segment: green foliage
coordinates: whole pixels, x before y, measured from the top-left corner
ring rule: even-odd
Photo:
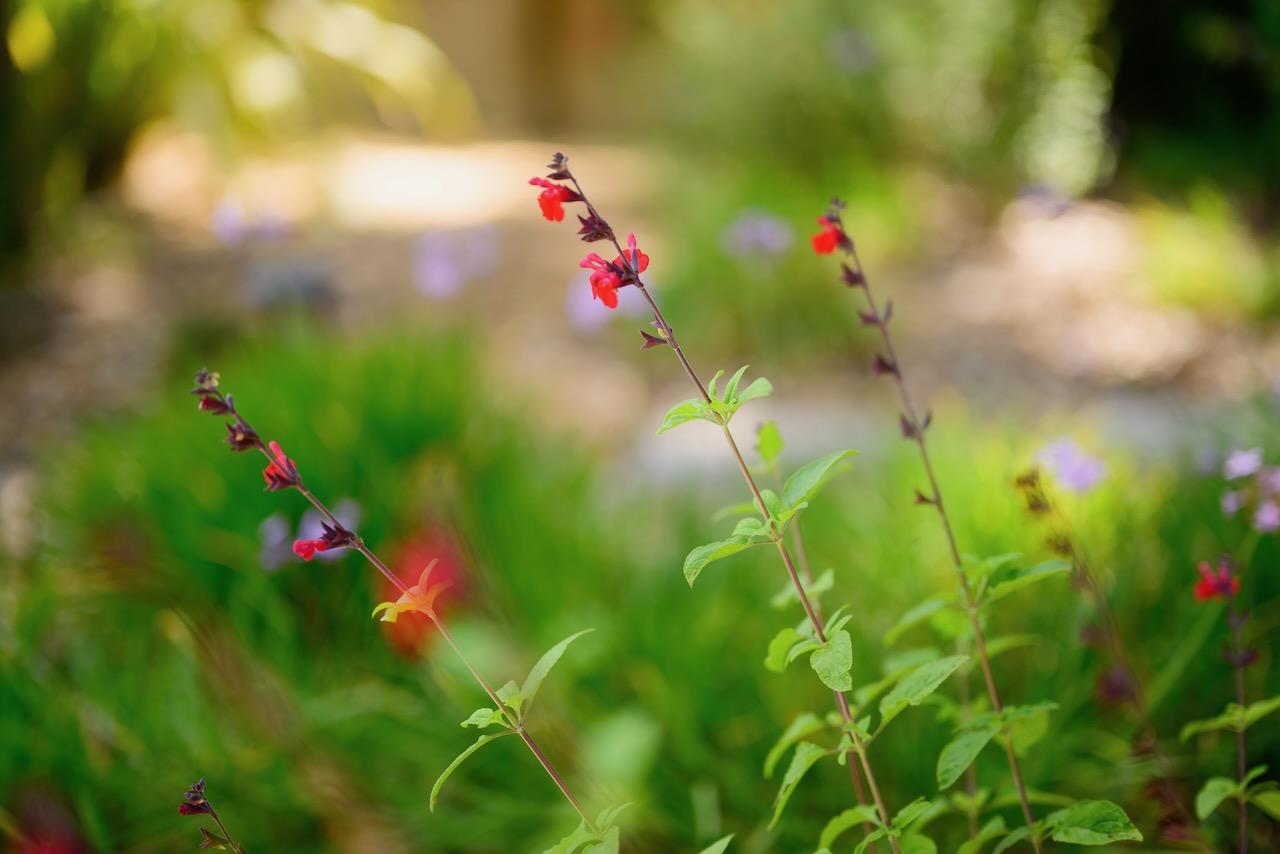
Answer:
[[[691,588],[707,565],[731,556],[754,546],[766,544],[773,541],[772,536],[764,533],[757,520],[749,520],[757,522],[756,528],[745,528],[741,525],[734,530],[751,530],[751,533],[743,534],[735,533],[728,538],[699,546],[690,551],[684,560],[683,575]]]
[[[1195,800],[1195,809],[1197,817],[1202,821],[1212,814],[1223,801],[1235,795],[1238,790],[1236,781],[1222,777],[1215,777],[1208,780],[1197,794]]]
[[[717,372],[706,387],[709,401],[698,398],[685,400],[672,407],[665,415],[662,424],[657,432],[661,434],[689,421],[703,420],[726,427],[740,407],[751,400],[768,396],[772,393],[772,385],[766,378],[758,378],[740,391],[740,382],[748,366],[743,366],[731,378],[721,394],[717,392],[718,381],[724,372]]]
[[[725,836],[703,849],[699,854],[723,854],[728,848],[734,837],[734,833]]]
[[[845,692],[851,690],[852,686],[851,670],[853,661],[852,640],[848,631],[842,629],[829,636],[827,643],[820,646],[810,654],[810,665],[824,685],[834,691]]]
[[[1051,814],[1043,821],[1053,841],[1084,846],[1105,845],[1125,841],[1143,841],[1143,835],[1132,823],[1123,809],[1110,801],[1100,800],[1082,800],[1065,809]]]
[[[784,485],[781,500],[784,510],[797,510],[801,507],[808,505],[835,472],[837,464],[857,454],[853,449],[834,452],[804,465],[793,472],[787,479]]]
[[[988,720],[978,725],[967,728],[956,735],[944,748],[938,759],[936,776],[939,789],[946,789],[962,776],[964,772],[1000,729],[999,721]]]
[[[434,812],[439,793],[444,783],[465,760],[482,747],[491,742],[507,735],[513,735],[513,731],[508,730],[504,732],[479,736],[477,740],[454,759],[437,778],[431,789],[429,799],[429,809]]]
[[[957,850],[957,854],[979,854],[987,842],[1004,836],[1008,831],[1003,817],[995,816],[982,825],[977,834],[963,843]]]
[[[1184,725],[1180,733],[1180,741],[1186,741],[1194,735],[1205,732],[1226,730],[1234,732],[1243,732],[1254,723],[1280,709],[1280,695],[1252,703],[1245,707],[1235,703],[1229,703],[1224,712],[1213,718],[1190,722]]]
[[[846,809],[828,821],[821,832],[818,845],[820,849],[831,849],[837,839],[846,831],[862,824],[868,824],[879,825],[881,822],[874,807],[869,805],[863,805],[857,807]]]
[[[766,779],[771,777],[777,763],[790,747],[808,736],[821,731],[827,726],[822,720],[812,713],[805,712],[800,714],[791,722],[775,744],[770,749],[765,759],[763,773]]]
[[[899,714],[909,706],[917,706],[935,691],[957,669],[968,660],[968,656],[956,655],[926,663],[908,673],[880,702],[880,722],[877,735]]]
[[[761,423],[757,430],[756,437],[756,450],[761,459],[766,465],[771,467],[777,465],[784,446],[783,440],[779,429],[775,421],[769,420]]]
[[[768,826],[771,830],[777,823],[794,791],[811,767],[819,760],[829,754],[826,749],[807,741],[799,741],[797,745],[791,761],[784,775],[773,804],[772,813]]]
[[[578,638],[592,631],[588,629],[577,632],[561,641],[548,650],[535,664],[527,676],[518,694],[502,697],[503,701],[519,711],[521,722],[525,719],[535,696],[541,685],[550,671],[560,659],[570,644]]]

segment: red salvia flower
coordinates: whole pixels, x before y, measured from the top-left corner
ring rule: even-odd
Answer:
[[[826,216],[821,216],[816,220],[823,230],[811,237],[813,248],[817,254],[831,254],[841,242],[841,231],[839,225]]]
[[[638,250],[637,245],[636,237],[633,233],[628,235],[628,248],[624,250],[620,258],[615,259],[615,265],[622,266],[622,258],[625,258],[628,266],[636,273],[642,273],[647,269],[649,262],[649,256]]]
[[[537,198],[543,217],[549,221],[556,222],[563,221],[565,215],[563,207],[564,203],[579,200],[578,195],[571,189],[563,185],[557,184],[544,178],[530,178],[529,184],[544,188]]]
[[[356,539],[354,533],[339,525],[331,525],[327,522],[322,522],[324,532],[322,537],[313,539],[299,539],[294,542],[292,547],[295,554],[304,561],[310,561],[317,552],[323,552],[352,545]]]
[[[580,267],[591,270],[590,281],[593,297],[599,300],[608,308],[615,309],[618,305],[617,289],[622,286],[621,267],[617,262],[609,262],[593,251],[580,263]]]
[[[1239,578],[1234,576],[1228,562],[1224,560],[1219,563],[1216,573],[1207,561],[1199,563],[1198,570],[1201,577],[1195,585],[1194,592],[1195,598],[1199,601],[1207,601],[1216,598],[1230,599],[1238,594],[1240,586]]]
[[[296,486],[299,481],[298,471],[295,463],[287,457],[277,442],[273,440],[268,443],[271,454],[274,458],[263,471],[263,476],[268,491],[278,491]]]

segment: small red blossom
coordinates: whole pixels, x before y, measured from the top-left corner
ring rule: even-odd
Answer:
[[[278,491],[296,486],[299,482],[299,474],[295,463],[287,457],[278,443],[272,439],[268,444],[271,453],[274,458],[263,471],[264,480],[268,491]]]
[[[549,221],[556,222],[563,221],[565,215],[563,207],[564,203],[580,200],[578,195],[571,189],[563,185],[555,183],[544,178],[530,178],[529,184],[544,188],[537,198],[543,217]]]
[[[185,792],[183,801],[178,808],[181,815],[188,815],[209,814],[213,809],[205,797],[205,781],[202,777]]]
[[[821,216],[816,219],[822,230],[811,237],[813,248],[817,254],[831,254],[841,242],[842,233],[838,224],[826,216]]]
[[[1219,563],[1216,573],[1207,560],[1200,563],[1198,567],[1200,578],[1195,585],[1194,592],[1195,598],[1199,601],[1206,601],[1216,598],[1230,599],[1238,594],[1240,586],[1239,578],[1234,576],[1228,562],[1224,560]]]
[[[622,286],[621,267],[617,262],[609,262],[593,251],[580,263],[580,267],[591,270],[590,282],[593,298],[600,300],[607,308],[616,309],[618,305],[617,289]]]
[[[626,264],[636,273],[642,273],[647,269],[649,262],[649,256],[638,249],[636,237],[633,233],[628,235],[628,248],[622,251],[622,255],[613,262],[617,266],[622,266],[622,258],[626,258]]]
[[[327,522],[322,522],[323,534],[321,538],[307,539],[299,539],[294,542],[292,547],[295,554],[304,561],[310,561],[316,553],[349,546],[355,543],[355,534],[340,525],[332,525]]]

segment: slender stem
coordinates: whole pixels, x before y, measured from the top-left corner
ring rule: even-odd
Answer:
[[[802,577],[806,586],[811,586],[814,580],[801,531],[799,516],[795,516],[788,527],[792,535],[792,543],[794,547],[796,560]],[[769,466],[779,495],[784,484],[781,473],[776,463]]]
[[[1246,704],[1245,681],[1244,677],[1245,661],[1245,651],[1242,638],[1242,621],[1237,610],[1235,596],[1230,599],[1229,620],[1232,631],[1231,653],[1234,675],[1236,702],[1243,708]],[[1243,727],[1236,732],[1237,762],[1237,779],[1241,784],[1241,791],[1238,797],[1239,804],[1238,831],[1239,835],[1238,848],[1239,854],[1247,854],[1247,802],[1243,787],[1247,771],[1246,737]]]
[[[929,452],[926,436],[926,426],[920,419],[902,370],[887,323],[880,311],[856,249],[851,247],[849,254],[862,281],[861,285],[875,326],[879,329],[897,391],[906,417],[912,426],[912,438],[917,447],[931,490],[930,498],[939,518],[962,592],[988,694],[993,710],[999,715],[1003,707],[991,666],[977,605],[967,577],[964,572],[962,559]],[[1004,740],[1011,776],[1017,791],[1024,820],[1030,829],[1035,821],[1018,760],[1006,725],[1003,729]],[[1033,832],[1030,839],[1037,854],[1043,849],[1038,836]]]
[[[515,710],[506,705],[474,667],[456,643],[437,614],[430,610],[426,613],[442,636],[496,708],[509,717],[512,731],[518,734],[542,767],[581,818],[585,826],[594,834],[599,835],[599,831],[587,814],[563,778],[527,731],[523,720]],[[351,545],[403,594],[411,589],[364,542],[353,530]],[[306,486],[299,475],[293,486],[331,525],[343,527],[332,510]],[[275,458],[260,438],[256,444],[257,449],[271,462],[275,462]],[[248,422],[232,407],[228,412],[248,428]],[[228,400],[218,392],[219,399]]]
[[[243,854],[243,848],[231,838],[229,832],[213,807],[209,803],[209,814],[219,828],[223,836],[236,854]]]

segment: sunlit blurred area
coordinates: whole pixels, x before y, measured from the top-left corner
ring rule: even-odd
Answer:
[[[868,274],[893,302],[895,333],[920,394],[937,416],[942,469],[956,478],[961,530],[991,554],[1039,547],[1008,483],[1062,436],[1106,460],[1107,481],[1078,513],[1116,576],[1141,565],[1123,603],[1164,651],[1174,642],[1163,583],[1227,535],[1209,476],[1233,446],[1272,446],[1280,388],[1280,3],[1198,0],[796,0],[0,0],[0,835],[18,851],[175,851],[191,841],[175,799],[199,775],[216,780],[255,851],[508,851],[494,840],[556,841],[570,817],[517,750],[483,759],[433,816],[423,806],[434,775],[470,739],[455,726],[479,702],[426,624],[388,631],[366,618],[386,589],[352,557],[304,566],[287,545],[322,521],[297,503],[261,493],[258,470],[219,447],[221,427],[195,412],[188,377],[207,366],[407,576],[434,558],[456,577],[458,633],[486,668],[527,668],[534,652],[580,626],[598,628],[550,698],[550,745],[577,774],[636,806],[634,851],[682,851],[738,828],[743,851],[811,850],[800,828],[762,829],[773,786],[758,779],[759,758],[785,721],[789,692],[756,673],[770,626],[744,603],[775,592],[774,567],[736,566],[742,587],[689,593],[678,567],[717,507],[740,498],[711,427],[655,436],[665,410],[689,393],[670,353],[640,348],[651,314],[633,288],[613,312],[592,298],[574,221],[545,222],[529,182],[559,150],[621,235],[634,232],[651,258],[650,282],[699,371],[750,365],[778,389],[741,428],[775,417],[797,459],[851,445],[864,455],[810,544],[846,583],[881,602],[906,603],[937,579],[940,546],[909,513],[916,469],[897,441],[897,401],[869,369],[877,347],[836,267],[809,247],[816,219],[837,195]],[[1109,785],[1108,771],[1093,756],[1078,758],[1077,789]],[[1075,636],[1072,616],[1038,603],[1046,635]],[[1057,675],[1026,663],[1016,677],[1043,686],[1086,664],[1071,658]],[[906,736],[885,746],[885,762],[909,765],[916,745]],[[751,652],[724,664],[726,632]],[[715,755],[749,758],[718,777]]]

